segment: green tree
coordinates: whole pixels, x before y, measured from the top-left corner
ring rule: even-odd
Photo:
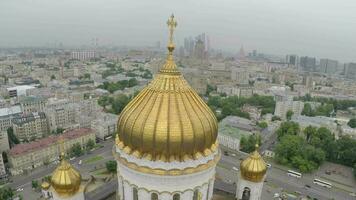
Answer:
[[[261,138],[256,135],[249,135],[246,139],[246,136],[242,136],[241,140],[240,141],[240,147],[241,151],[248,153],[249,153],[255,150],[255,145],[258,144],[260,145],[261,143]]]
[[[306,137],[306,141],[309,142],[312,136],[316,134],[317,130],[317,128],[312,126],[309,126],[305,128],[304,131],[303,131]]]
[[[33,189],[37,189],[39,185],[38,181],[36,180],[32,180],[32,187]]]
[[[293,117],[294,112],[292,110],[288,110],[286,114],[286,116],[287,120],[291,120],[292,115]]]
[[[90,79],[91,77],[91,75],[89,73],[85,73],[84,76],[85,79]]]
[[[281,118],[277,116],[272,116],[272,119],[270,120],[275,121],[281,121]]]
[[[207,84],[206,90],[206,94],[204,95],[209,96],[211,92],[216,91],[216,86],[213,86],[209,84]]]
[[[260,128],[264,129],[268,127],[268,126],[267,122],[263,121],[262,122],[258,122],[258,124],[257,124]]]
[[[10,144],[12,144],[12,146],[16,144],[19,144],[20,142],[16,136],[15,135],[13,131],[13,129],[14,128],[10,127],[7,129],[7,133],[10,141]]]
[[[300,129],[299,124],[291,121],[286,121],[288,122],[283,122],[277,130],[276,132],[279,140],[281,138],[285,135],[297,135],[300,131]]]
[[[55,80],[56,78],[56,76],[55,75],[51,75],[51,80]]]
[[[95,145],[95,144],[94,140],[90,139],[89,139],[86,145],[86,149],[89,150],[93,149]]]
[[[8,200],[13,199],[11,198],[15,195],[14,194],[13,190],[9,187],[0,187],[0,199],[4,200]]]
[[[70,153],[69,153],[71,157],[77,157],[82,155],[83,153],[82,147],[81,147],[80,143],[75,143],[70,149]]]
[[[356,118],[352,118],[352,120],[351,118],[347,124],[348,126],[352,128],[356,128]]]
[[[315,116],[315,114],[310,104],[309,103],[305,103],[304,106],[304,107],[301,113],[302,115],[311,116]]]
[[[353,172],[355,180],[356,178],[356,162],[353,167]]]
[[[112,160],[108,161],[106,163],[106,168],[108,172],[115,173],[117,172],[117,162]]]

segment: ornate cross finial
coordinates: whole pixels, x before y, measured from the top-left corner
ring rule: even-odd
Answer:
[[[173,45],[173,34],[174,30],[177,25],[177,23],[175,19],[174,20],[174,16],[173,13],[169,19],[168,18],[167,24],[169,28],[170,32],[169,43],[169,45]]]
[[[60,151],[60,160],[63,160],[65,155],[64,151],[65,153],[64,146],[64,138],[62,134],[60,137],[59,135],[59,139],[58,142],[60,146],[59,145]]]

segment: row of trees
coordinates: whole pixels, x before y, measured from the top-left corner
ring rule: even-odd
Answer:
[[[12,198],[14,195],[14,191],[9,187],[0,187],[0,199],[5,200],[12,199]]]
[[[94,148],[95,146],[95,142],[91,139],[90,138],[83,149],[81,145],[79,144],[81,143],[76,143],[70,148],[69,152],[69,156],[72,157],[78,157],[84,154],[86,150],[87,151],[88,151]]]
[[[209,96],[208,103],[209,107],[214,111],[215,111],[220,108],[221,112],[222,113],[216,116],[219,120],[224,118],[229,115],[233,115],[242,117],[247,118],[249,119],[250,117],[248,113],[241,111],[242,106],[246,104],[247,104],[258,107],[262,109],[262,114],[271,113],[273,113],[275,108],[275,102],[272,96],[261,96],[256,94],[252,96],[247,98],[245,97],[231,96],[227,97],[215,96]]]
[[[255,150],[256,143],[257,144],[261,145],[261,138],[256,135],[249,135],[248,137],[244,136],[241,137],[240,144],[240,150],[244,152],[249,153]]]
[[[319,103],[326,104],[331,104],[335,110],[346,110],[351,107],[356,107],[356,100],[338,100],[333,98],[317,97],[311,97],[311,95],[310,94],[306,94],[305,96],[300,97],[296,97],[295,100],[308,101],[321,102]]]
[[[314,109],[312,107],[309,103],[305,103],[301,114],[303,115],[310,116],[331,116],[334,110],[334,108],[333,104],[327,104],[329,103],[323,104]]]
[[[103,107],[108,112],[115,114],[119,114],[129,102],[129,101],[133,98],[123,94],[120,94],[115,97],[105,96],[101,96],[98,100],[98,104]]]
[[[284,165],[290,165],[298,169],[302,172],[309,172],[316,169],[326,160],[352,167],[355,167],[356,161],[356,140],[353,139],[347,136],[343,136],[336,140],[333,133],[328,129],[324,127],[317,128],[312,126],[308,126],[302,131],[297,123],[289,121],[282,123],[280,127],[276,132],[278,137],[279,142],[276,147],[275,151],[276,155],[276,161]]]
[[[110,91],[108,92],[113,93],[118,90],[122,90],[126,88],[132,87],[138,85],[138,80],[137,82],[136,78],[130,78],[132,79],[119,81],[113,83],[111,82],[105,82],[97,87],[103,89]]]

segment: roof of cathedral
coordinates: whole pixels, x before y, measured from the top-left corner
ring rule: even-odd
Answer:
[[[217,122],[216,118],[211,110],[195,91],[191,88],[181,74],[176,65],[173,58],[173,53],[175,46],[173,42],[173,31],[177,24],[173,16],[167,21],[170,31],[170,40],[168,46],[168,55],[165,63],[151,83],[140,92],[125,108],[121,114],[118,121],[118,147],[122,149],[127,153],[140,158],[145,158],[149,160],[159,160],[167,162],[177,160],[179,161],[191,159],[197,159],[204,155],[209,155],[216,150],[217,126]]]

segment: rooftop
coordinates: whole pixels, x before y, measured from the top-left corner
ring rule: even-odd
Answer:
[[[64,140],[70,140],[89,134],[93,132],[93,130],[88,128],[78,128],[80,129],[75,129],[69,130],[65,132],[61,135],[52,135],[46,138],[41,139],[33,142],[27,143],[19,144],[10,149],[9,154],[12,156],[27,153],[33,152],[47,147],[53,144],[58,142],[60,138],[60,136],[63,136]]]
[[[10,115],[18,114],[22,112],[21,109],[21,107],[19,106],[11,106],[13,107],[5,108],[1,108],[0,111],[0,117]]]

